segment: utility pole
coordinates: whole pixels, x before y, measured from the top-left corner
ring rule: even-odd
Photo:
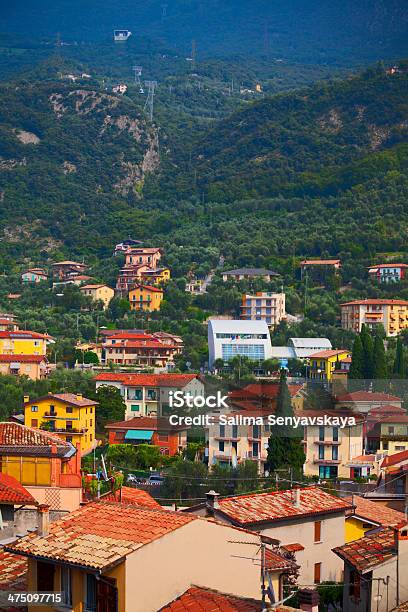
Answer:
[[[151,123],[153,121],[154,105],[154,98],[155,92],[157,85],[157,81],[145,81],[145,85],[148,89],[148,93],[146,101],[144,108],[145,112],[147,109],[149,117]]]

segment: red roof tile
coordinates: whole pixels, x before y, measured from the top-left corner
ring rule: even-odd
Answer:
[[[299,543],[294,543],[292,544],[286,544],[282,547],[285,548],[287,551],[292,552],[297,552],[302,551],[306,548],[304,546]]]
[[[144,545],[152,542],[180,528],[194,520],[202,520],[195,516],[166,510],[141,507],[131,504],[127,505],[114,502],[99,501],[90,503],[67,515],[63,518],[50,524],[49,535],[41,538],[35,532],[20,539],[6,547],[9,552],[22,553],[79,565],[101,570],[120,561]]]
[[[380,392],[369,392],[362,390],[344,394],[335,398],[337,402],[363,401],[367,402],[396,402],[394,401],[401,402],[401,398],[384,393]]]
[[[300,265],[331,265],[340,264],[342,260],[336,259],[326,259],[328,260],[321,259],[318,259],[314,260],[303,260]]]
[[[72,393],[63,393],[55,394],[51,393],[43,397],[32,399],[24,403],[24,406],[34,404],[41,401],[45,399],[54,399],[59,400],[67,404],[74,406],[80,407],[84,407],[98,405],[98,402]]]
[[[382,468],[396,465],[402,462],[408,461],[408,450],[406,450],[384,457],[384,458],[381,465]]]
[[[295,507],[295,492],[289,490],[266,493],[252,494],[227,498],[219,500],[219,510],[233,521],[239,525],[249,525],[253,523],[278,521],[307,516],[339,512],[343,512],[350,508],[350,504],[339,498],[332,495],[317,487],[308,487],[300,490],[300,507]]]
[[[135,374],[123,373],[119,374],[115,373],[102,373],[95,376],[95,381],[120,382],[128,386],[171,387],[183,387],[193,380],[199,377],[195,374]]]
[[[263,608],[262,603],[258,601],[226,594],[205,588],[193,586],[172,602],[163,607],[160,612],[251,612],[260,612]]]
[[[146,491],[139,489],[124,486],[118,491],[103,497],[103,501],[113,501],[125,504],[132,504],[138,506],[149,508],[161,508],[160,504]]]
[[[354,515],[365,520],[372,522],[379,526],[385,527],[398,525],[405,520],[405,514],[382,505],[380,503],[371,501],[365,498],[358,496],[344,498],[350,503],[353,503],[355,507]],[[352,512],[349,516],[353,516]]]
[[[26,504],[35,505],[36,503],[34,498],[16,479],[4,473],[0,473],[0,503],[9,504]]]
[[[229,393],[229,398],[234,399],[241,399],[245,400],[258,399],[265,397],[269,399],[276,399],[279,392],[279,381],[274,382],[262,383],[253,383],[248,385],[241,389],[235,389]],[[288,384],[288,390],[292,398],[302,389],[303,385],[301,384]]]
[[[146,285],[138,284],[135,288],[129,291],[129,295],[140,289],[145,290],[149,293],[150,292],[155,293],[159,293],[163,294],[163,290],[159,288],[150,285]]]
[[[13,422],[0,422],[0,446],[44,446],[49,447],[53,444],[55,444],[62,447],[71,448],[71,444],[65,441],[57,435],[45,431],[32,428]]]
[[[13,331],[0,331],[0,338],[5,338],[26,339],[52,339],[49,335],[36,332],[29,331],[23,330],[17,330]]]
[[[30,355],[16,354],[10,355],[4,354],[0,354],[0,363],[36,363],[47,362],[47,358],[43,355]]]
[[[336,350],[331,350],[321,351],[314,353],[309,356],[311,359],[318,358],[328,358],[337,356],[343,353],[347,353],[350,352],[346,349],[338,349]]]
[[[265,553],[266,569],[273,571],[282,571],[291,569],[297,567],[296,563],[293,561],[284,557],[283,554],[279,554],[279,553],[268,548],[265,548]],[[284,549],[288,552],[293,552],[288,550],[286,546],[281,548]]]
[[[351,301],[346,303],[344,303],[339,306],[358,305],[395,305],[408,306],[408,301],[403,300],[385,299],[366,299],[362,300]]]
[[[123,421],[110,423],[105,426],[106,429],[121,430],[141,430],[164,431],[183,431],[189,428],[186,426],[170,426],[168,418],[164,417],[156,418],[158,417],[147,417],[141,416]]]
[[[27,591],[27,582],[28,560],[27,558],[6,551],[0,548],[0,591]]]
[[[385,264],[381,264],[369,266],[369,269],[374,268],[408,268],[408,264],[394,263],[389,263]]]
[[[360,539],[333,549],[334,553],[357,569],[358,571],[363,573],[384,562],[396,555],[395,536],[394,529],[387,527],[375,531],[375,532]]]

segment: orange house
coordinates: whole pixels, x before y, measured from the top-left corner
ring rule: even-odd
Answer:
[[[163,297],[163,291],[156,286],[139,285],[129,292],[129,299],[131,310],[142,310],[150,312],[159,310]]]
[[[159,447],[162,455],[173,456],[187,447],[187,427],[173,427],[169,425],[168,419],[164,418],[159,419],[155,417],[134,417],[133,419],[109,424],[105,427],[108,432],[108,438],[109,444],[149,444]]]

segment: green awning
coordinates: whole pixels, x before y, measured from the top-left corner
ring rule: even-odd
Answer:
[[[152,437],[154,432],[150,430],[128,430],[125,436],[125,440],[148,440],[150,441]]]

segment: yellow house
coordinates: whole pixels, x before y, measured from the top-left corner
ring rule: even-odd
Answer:
[[[60,592],[63,601],[52,605],[52,610],[67,609],[76,612],[107,610],[140,612],[160,610],[168,611],[185,608],[177,600],[187,593],[188,609],[200,610],[227,609],[260,609],[260,569],[261,563],[260,536],[254,533],[247,539],[246,554],[242,553],[243,532],[232,526],[200,518],[193,515],[142,505],[101,501],[89,503],[69,515],[50,524],[46,506],[39,506],[38,533],[32,533],[19,539],[5,547],[5,552],[28,557],[27,591]],[[293,571],[294,562],[268,547],[265,552],[266,568],[266,582],[276,602],[282,598],[283,575]],[[241,605],[233,608],[230,601],[214,600],[215,593],[219,599],[223,593],[241,600]],[[51,608],[46,605],[34,607],[28,604],[28,611],[46,612]],[[259,601],[259,606],[247,608],[248,599]],[[213,593],[212,598],[203,599],[210,589]],[[200,584],[200,593],[191,589]],[[248,558],[255,558],[256,562],[248,563]],[[198,597],[196,606],[190,604]]]
[[[55,394],[50,393],[46,396],[33,400],[26,397],[24,404],[24,422],[26,426],[40,428],[46,425],[48,431],[56,433],[64,440],[71,443],[75,446],[79,444],[82,455],[90,452],[95,447],[95,423],[97,402],[83,397],[82,395],[69,393]]]
[[[108,307],[109,303],[114,296],[114,290],[108,286],[104,284],[86,284],[88,285],[81,286],[80,290],[83,295],[90,297],[94,301],[102,301],[105,309]]]
[[[387,507],[377,502],[371,501],[365,498],[356,495],[344,499],[353,504],[354,510],[349,512],[348,517],[346,514],[345,529],[345,543],[357,540],[363,537],[367,531],[380,527],[394,527],[405,520],[405,514],[396,510]]]
[[[379,452],[381,453],[386,451],[389,456],[408,449],[408,415],[406,415],[384,417],[381,419],[380,428]]]
[[[15,330],[13,331],[0,331],[0,354],[9,355],[46,355],[47,345],[55,341],[48,335],[30,331],[22,330]]]
[[[155,269],[149,269],[141,272],[140,277],[141,275],[142,282],[147,282],[145,283],[156,285],[160,285],[170,280],[170,276],[171,276],[169,268],[159,268]]]
[[[315,353],[310,356],[310,364],[308,370],[308,377],[313,380],[322,380],[331,381],[334,372],[342,360],[350,357],[350,352],[345,349],[339,349],[337,350],[326,350]]]
[[[150,312],[159,310],[163,297],[163,291],[155,286],[139,285],[130,291],[129,292],[129,299],[131,310],[142,310]]]

